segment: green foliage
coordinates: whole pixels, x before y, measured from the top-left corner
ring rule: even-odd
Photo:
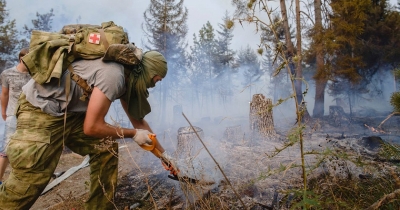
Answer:
[[[24,25],[23,30],[23,34],[25,34],[29,38],[32,31],[33,30],[38,30],[50,32],[52,31],[52,26],[54,14],[54,10],[53,9],[49,9],[51,10],[47,13],[42,14],[37,12],[36,15],[36,19],[31,20],[32,24],[32,27],[28,27],[27,25]]]
[[[332,11],[326,15],[327,19],[324,31],[314,37],[312,44],[323,43],[323,59],[327,62],[324,69],[313,77],[332,81],[331,91],[335,94],[362,94],[368,91],[365,87],[370,83],[372,77],[380,67],[390,65],[394,66],[398,60],[393,59],[389,62],[389,46],[397,46],[398,27],[394,25],[397,16],[385,7],[386,1],[354,0],[356,1],[334,0],[329,2],[331,7],[325,11]],[[354,179],[351,166],[368,166],[372,168],[372,164],[364,162],[363,158],[349,151],[333,150],[328,148],[321,153],[314,151],[303,152],[303,136],[305,127],[298,121],[296,127],[289,132],[287,140],[279,147],[275,147],[272,153],[267,156],[271,158],[292,146],[299,144],[302,171],[303,187],[299,183],[298,189],[285,193],[293,193],[296,197],[292,209],[363,209],[371,205],[385,195],[393,192],[396,188],[392,177],[377,177],[367,180]],[[283,22],[285,18],[281,18],[275,23],[271,17],[272,12],[268,8],[268,1],[250,1],[232,0],[237,9],[236,11],[238,23],[246,22],[255,23],[256,27],[265,31],[265,51],[272,50],[275,57],[273,63],[278,62],[274,76],[279,75],[282,69],[294,68],[290,65],[292,61],[288,51],[289,44],[279,39],[279,21]],[[313,179],[307,184],[307,176],[312,175],[313,170],[328,162],[334,174],[324,174]],[[266,173],[261,173],[260,178],[266,178],[272,174],[281,172],[291,168],[295,165],[289,165],[280,164],[277,170],[270,170]],[[309,62],[315,62],[319,46],[313,45],[309,53]],[[317,155],[317,162],[312,166],[303,162],[305,155]],[[384,148],[385,153],[392,157],[398,152],[398,148],[391,145]],[[266,23],[254,14],[265,12],[270,22]],[[394,209],[399,209],[398,199],[383,208]],[[298,79],[289,70],[292,86]],[[295,114],[302,115],[302,110],[298,107]],[[281,103],[287,99],[279,99],[277,104]],[[291,34],[287,31],[282,30],[284,35]],[[392,40],[391,44],[387,44],[386,40]],[[254,9],[259,5],[259,10]]]
[[[148,8],[144,13],[144,23],[142,27],[148,41],[144,48],[150,50],[156,50],[163,54],[168,62],[168,76],[163,79],[161,91],[155,92],[160,94],[161,99],[160,104],[162,113],[160,122],[165,122],[167,112],[166,107],[167,99],[177,100],[179,96],[178,86],[186,70],[187,60],[185,49],[188,46],[185,40],[188,29],[187,24],[188,9],[183,6],[183,0],[171,0],[167,1],[163,0],[151,0]]]
[[[215,73],[218,75],[225,73],[228,71],[233,71],[233,67],[235,59],[235,56],[236,52],[232,49],[231,48],[234,27],[233,22],[228,14],[228,12],[226,12],[224,18],[223,16],[222,20],[225,24],[220,23],[219,25],[218,23],[219,28],[220,29],[216,30],[217,34],[216,41],[216,58],[215,62],[216,68]]]
[[[400,110],[400,92],[395,92],[391,95],[390,102],[390,103],[393,107],[395,112],[399,112]]]
[[[163,84],[172,88],[176,87],[176,83],[180,81],[180,77],[184,72],[186,61],[185,46],[186,48],[185,38],[188,30],[187,25],[187,19],[188,11],[183,5],[183,0],[163,1],[165,0],[151,0],[149,7],[144,13],[144,18],[145,22],[143,25],[143,30],[146,35],[148,43],[144,46],[147,49],[157,50],[163,54],[168,62],[169,69],[168,76],[163,80]],[[163,89],[169,89],[168,87]]]
[[[394,75],[397,80],[400,76],[400,69],[395,69],[393,72]]]
[[[18,53],[20,48],[18,44],[18,32],[16,28],[16,24],[15,20],[8,20],[8,13],[6,7],[6,0],[0,0],[0,70],[10,67],[18,62]]]
[[[214,93],[215,86],[212,82],[216,75],[216,63],[217,53],[216,49],[217,43],[215,36],[214,29],[209,21],[199,30],[198,37],[195,34],[193,40],[194,45],[191,49],[191,54],[190,59],[191,65],[189,78],[192,85],[194,94],[197,100],[202,101],[207,101],[207,104],[211,104]]]
[[[385,159],[391,161],[400,161],[400,145],[396,144],[393,144],[385,141],[382,141],[381,148],[379,152],[379,155]]]
[[[392,93],[390,100],[390,104],[393,106],[394,110],[394,112],[400,112],[400,93],[399,91],[395,91],[397,92]],[[394,74],[396,81],[397,82],[400,75],[400,70],[398,69],[397,68],[394,72]]]
[[[332,12],[330,20],[332,27],[327,29],[328,33],[332,33],[335,35],[331,37],[336,44],[333,51],[335,56],[334,71],[333,70],[334,77],[338,77],[345,78],[352,83],[356,83],[362,79],[357,70],[363,66],[361,55],[355,53],[357,46],[357,38],[364,30],[365,22],[368,18],[366,13],[370,5],[370,0],[359,0],[353,1],[337,0],[331,2]]]
[[[226,11],[222,19],[223,23],[218,24],[219,27],[216,31],[216,47],[215,51],[216,53],[212,61],[215,67],[214,72],[216,76],[213,80],[218,81],[215,88],[219,90],[218,95],[221,100],[224,104],[229,102],[232,97],[234,90],[233,81],[232,83],[233,74],[237,73],[237,66],[235,62],[236,51],[232,50],[232,39],[233,37],[234,23]]]
[[[230,29],[234,27],[234,22],[231,20],[227,20],[225,24],[227,29]]]
[[[38,12],[36,12],[36,19],[31,20],[32,26],[33,27],[30,27],[26,25],[24,25],[21,34],[25,36],[20,42],[21,47],[29,47],[30,38],[32,30],[37,30],[51,32],[53,27],[52,25],[53,23],[53,17],[55,16],[54,11],[53,9],[49,9],[51,10],[47,13],[42,14]]]
[[[366,92],[367,85],[371,83],[373,75],[377,73],[377,69],[386,66],[395,66],[399,64],[400,49],[400,37],[398,36],[400,29],[396,26],[400,24],[400,16],[398,12],[390,9],[387,5],[388,1],[384,0],[380,1],[360,0],[352,1],[336,0],[331,2],[332,11],[330,18],[331,26],[325,30],[324,40],[326,40],[325,50],[334,58],[330,64],[330,78],[333,82],[330,88],[333,94],[341,94],[346,93],[351,85],[354,94],[361,94]]]
[[[206,102],[207,106],[213,104],[215,96],[218,96],[224,104],[229,100],[233,93],[232,76],[236,72],[235,63],[235,51],[231,49],[231,43],[233,36],[233,24],[228,28],[227,23],[228,25],[231,21],[227,11],[222,19],[223,23],[218,24],[219,28],[216,31],[209,21],[199,30],[198,34],[193,34],[193,41],[194,45],[190,47],[191,51],[190,58],[190,67],[188,70],[188,76],[197,100]]]
[[[311,179],[309,183],[309,190],[310,190],[319,195],[318,200],[321,205],[320,207],[314,209],[365,209],[369,207],[384,196],[394,191],[397,187],[392,175],[388,174],[377,177],[373,177],[366,179],[356,179],[338,178],[332,179],[332,177],[328,175],[324,175]],[[393,199],[395,200],[383,204],[379,209],[400,209],[400,203],[399,199]]]
[[[294,192],[295,200],[296,198],[300,201],[296,203],[289,209],[311,209],[309,208],[321,209],[322,207],[319,200],[320,200],[320,196],[316,194],[312,191],[302,191],[295,190],[291,191]]]
[[[245,82],[242,84],[245,86],[251,85],[252,83],[257,81],[261,76],[260,66],[256,52],[249,46],[247,46],[247,47],[239,51],[238,58],[238,63],[243,70],[244,68],[244,76]],[[251,92],[251,87],[250,90]]]

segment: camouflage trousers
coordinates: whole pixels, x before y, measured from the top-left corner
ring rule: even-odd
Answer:
[[[50,180],[55,170],[63,150],[64,145],[77,154],[90,156],[90,193],[85,203],[85,209],[114,209],[113,201],[117,182],[117,178],[118,160],[117,156],[118,144],[85,135],[83,131],[83,125],[85,113],[77,113],[67,114],[65,128],[64,127],[64,117],[54,117],[43,112],[26,101],[25,97],[22,95],[19,101],[19,106],[17,114],[17,127],[16,132],[12,136],[6,151],[9,159],[12,170],[8,178],[0,187],[0,209],[16,209],[20,210],[29,209],[36,201]]]

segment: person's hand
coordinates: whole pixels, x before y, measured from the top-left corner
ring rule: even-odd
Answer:
[[[136,129],[136,133],[134,137],[133,138],[134,141],[140,146],[144,144],[150,144],[150,145],[152,144],[152,140],[149,138],[149,134],[153,134],[151,133],[147,130],[141,129]]]
[[[7,115],[6,114],[2,114],[2,117],[4,121],[6,121]]]
[[[170,171],[171,174],[176,175],[180,172],[177,166],[176,165],[174,158],[173,158],[165,151],[166,152],[162,153],[161,158],[162,161],[161,162],[163,166],[165,169],[166,170]]]

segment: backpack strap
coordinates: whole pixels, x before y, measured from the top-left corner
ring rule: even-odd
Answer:
[[[66,101],[67,106],[66,106],[64,114],[64,118],[63,135],[63,148],[65,145],[65,138],[66,128],[67,114],[67,110],[69,98],[70,88],[71,86],[70,75],[67,75],[71,73],[67,72],[66,84],[65,85]]]
[[[100,34],[100,40],[103,44],[106,51],[107,51],[107,50],[109,46],[109,44],[106,38],[106,36],[104,32],[104,29],[98,29],[98,30]]]
[[[71,78],[82,88],[84,92],[83,94],[80,98],[80,100],[85,101],[92,92],[93,90],[87,83],[87,82],[78,75],[74,73],[74,71],[71,65],[69,65],[68,69],[70,73]]]
[[[69,38],[69,44],[68,53],[70,53],[73,49],[75,42],[75,34],[71,34]]]

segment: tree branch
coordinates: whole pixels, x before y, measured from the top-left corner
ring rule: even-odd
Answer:
[[[396,197],[400,196],[400,189],[398,189],[393,192],[384,196],[376,202],[366,209],[364,210],[375,210],[382,206],[385,203],[392,201],[392,200],[398,198]]]

